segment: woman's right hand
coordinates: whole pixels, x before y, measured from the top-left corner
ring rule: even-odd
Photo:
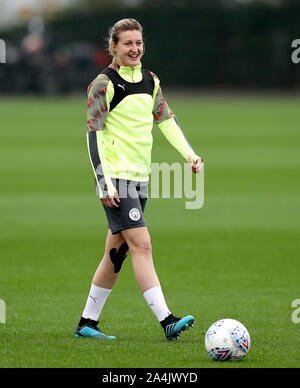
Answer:
[[[103,205],[111,208],[118,208],[119,206],[116,202],[120,203],[120,200],[118,195],[118,191],[116,190],[113,198],[109,196],[101,198],[101,201]]]

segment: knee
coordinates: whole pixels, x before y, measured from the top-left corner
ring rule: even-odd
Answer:
[[[134,241],[128,246],[132,254],[136,253],[148,256],[152,254],[152,247],[150,239],[144,239],[142,240],[138,241]]]

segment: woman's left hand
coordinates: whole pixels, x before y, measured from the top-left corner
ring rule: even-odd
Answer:
[[[191,166],[192,170],[194,173],[198,173],[202,170],[203,166],[203,159],[201,158],[197,159],[196,164],[194,162],[193,157],[189,156],[188,159]]]

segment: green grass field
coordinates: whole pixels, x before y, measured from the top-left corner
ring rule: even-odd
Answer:
[[[74,339],[73,333],[83,309],[93,274],[102,256],[107,227],[104,212],[94,192],[93,175],[86,149],[85,126],[86,98],[82,97],[62,99],[2,98],[0,105],[1,124],[0,157],[1,190],[0,203],[0,298],[6,302],[6,324],[0,323],[0,367],[83,367],[106,368],[164,367],[230,368],[300,367],[300,325],[292,322],[292,300],[300,298],[299,171],[299,98],[187,97],[181,96],[168,99],[193,147],[205,160],[205,204],[201,210],[185,210],[185,199],[149,199],[146,211],[146,218],[152,239],[154,260],[168,304],[175,315],[194,314],[196,322],[194,329],[184,333],[178,342],[167,342],[159,325],[140,292],[134,278],[130,258],[125,262],[119,279],[102,313],[101,326],[104,332],[118,336],[114,342]],[[218,319],[228,317],[239,320],[250,330],[251,348],[248,355],[240,362],[219,363],[209,359],[204,347],[204,335],[209,326]],[[183,162],[180,156],[154,127],[153,162]]]

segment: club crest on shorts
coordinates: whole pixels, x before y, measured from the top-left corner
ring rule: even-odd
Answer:
[[[138,221],[140,218],[141,217],[140,212],[137,208],[132,208],[129,212],[129,218],[134,221]]]

